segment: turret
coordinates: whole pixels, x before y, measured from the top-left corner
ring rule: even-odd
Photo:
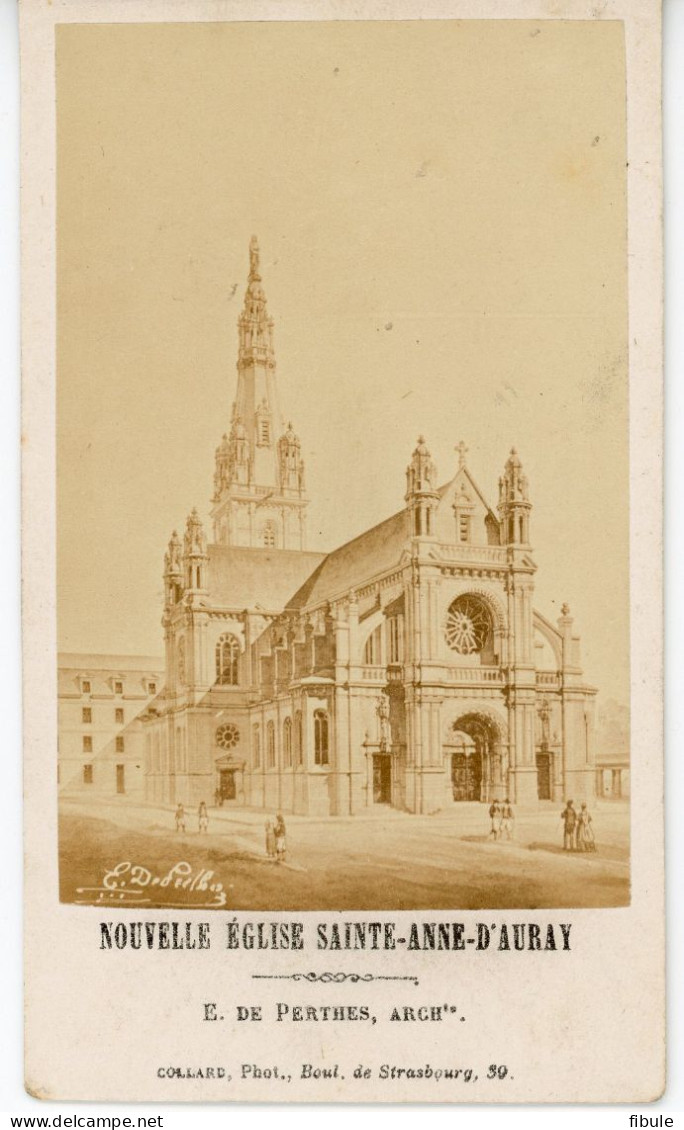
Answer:
[[[208,560],[204,530],[196,509],[193,509],[187,519],[184,540],[183,566],[184,570],[185,588],[190,594],[206,591],[207,585],[207,568]]]
[[[501,525],[501,540],[503,544],[529,546],[529,519],[531,508],[528,493],[528,480],[522,468],[522,464],[514,446],[505,465],[504,474],[499,480],[499,500],[498,509]]]
[[[174,530],[168,544],[164,559],[165,606],[169,608],[178,602],[182,595],[183,591],[182,544],[176,530]]]
[[[284,493],[292,491],[301,492],[304,487],[304,462],[301,455],[301,446],[299,438],[295,433],[290,422],[278,444],[280,487]]]
[[[405,499],[409,511],[411,536],[434,536],[434,512],[439,498],[436,486],[436,468],[425,442],[424,436],[420,436],[406,472],[407,488]]]

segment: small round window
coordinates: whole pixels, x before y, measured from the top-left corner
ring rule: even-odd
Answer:
[[[237,745],[239,738],[239,729],[232,723],[225,723],[216,729],[216,741],[219,746],[224,749],[231,749]]]

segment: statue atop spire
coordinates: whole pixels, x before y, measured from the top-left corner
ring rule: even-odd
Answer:
[[[259,247],[258,240],[256,235],[252,235],[250,242],[249,252],[250,258],[250,268],[249,281],[260,281],[259,266]]]
[[[250,267],[243,308],[238,321],[239,331],[239,347],[238,368],[254,364],[261,364],[271,368],[275,368],[275,360],[273,344],[273,319],[269,317],[260,271],[260,255],[257,237],[253,234],[249,247],[249,259]]]

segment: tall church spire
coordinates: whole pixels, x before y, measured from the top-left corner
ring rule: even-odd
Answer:
[[[253,235],[250,242],[249,253],[250,268],[242,313],[239,319],[239,348],[238,369],[242,366],[258,363],[263,363],[272,368],[276,367],[273,345],[273,319],[268,316],[266,299],[260,272],[260,255],[257,237]]]
[[[299,439],[289,423],[286,428],[280,409],[276,379],[273,320],[268,314],[266,297],[262,282],[259,244],[256,236],[252,236],[249,247],[249,271],[243,307],[238,320],[238,380],[229,433],[225,433],[216,451],[213,506],[214,540],[222,544],[272,548],[305,549],[305,523],[304,466]]]

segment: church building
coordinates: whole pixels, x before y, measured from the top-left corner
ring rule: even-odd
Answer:
[[[402,507],[387,519],[327,555],[306,550],[307,485],[301,441],[280,407],[271,319],[262,283],[257,241],[253,237],[244,307],[240,315],[237,390],[229,429],[216,450],[210,541],[196,509],[188,516],[182,537],[174,530],[164,560],[165,688],[144,713],[146,794],[150,800],[196,806],[201,800],[313,815],[354,815],[378,804],[423,814],[454,810],[464,803],[508,799],[518,807],[595,797],[596,769],[593,747],[594,689],[583,681],[579,642],[567,604],[554,624],[535,609],[529,483],[514,447],[502,467],[496,509],[491,507],[467,467],[465,444],[459,443],[453,476],[441,486],[426,441],[420,436],[408,462]]]

